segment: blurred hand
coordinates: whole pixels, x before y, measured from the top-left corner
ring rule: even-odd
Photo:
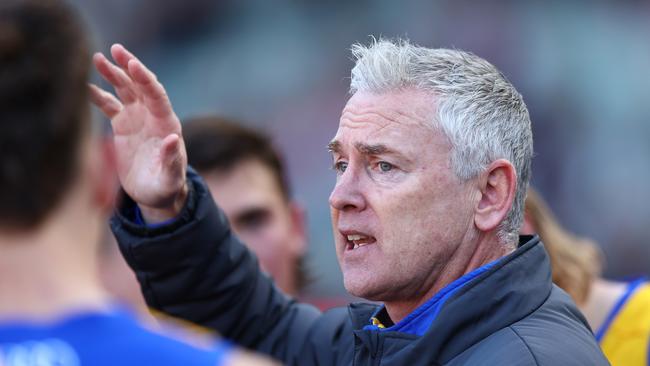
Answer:
[[[95,66],[102,77],[114,87],[117,97],[93,84],[90,87],[92,101],[111,121],[117,158],[118,175],[123,188],[132,199],[138,203],[146,221],[151,223],[163,221],[178,216],[187,198],[187,185],[185,175],[187,167],[187,156],[181,132],[181,124],[172,107],[165,90],[154,74],[121,45],[115,44],[110,48],[115,65],[100,53],[96,53],[93,58]]]

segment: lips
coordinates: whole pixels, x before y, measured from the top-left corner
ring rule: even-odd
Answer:
[[[361,232],[355,231],[341,231],[341,233],[344,238],[346,243],[346,247],[345,249],[349,251],[358,249],[365,246],[376,243],[376,238],[369,234]]]

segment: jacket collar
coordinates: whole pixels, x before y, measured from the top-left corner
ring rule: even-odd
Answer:
[[[396,324],[392,323],[384,305],[376,311],[371,318],[371,324],[365,326],[364,330],[373,330],[383,332],[394,331],[421,336],[425,334],[446,302],[471,281],[497,264],[502,258],[484,265],[462,276],[443,288],[432,297],[413,311],[402,320]]]
[[[467,281],[449,296],[439,308],[427,331],[415,341],[414,347],[427,354],[437,355],[437,359],[444,363],[451,359],[482,339],[503,328],[508,326],[525,317],[542,305],[549,295],[552,288],[550,267],[547,255],[538,237],[520,237],[520,248],[495,262],[485,270]],[[350,309],[354,327],[359,330],[368,324],[368,320],[377,310],[377,306],[365,306],[356,303]],[[389,338],[394,336],[403,337],[402,332],[381,331],[382,336]]]

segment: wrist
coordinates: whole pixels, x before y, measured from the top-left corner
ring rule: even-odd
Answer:
[[[169,205],[162,207],[154,207],[138,204],[144,220],[147,224],[153,224],[165,222],[178,217],[181,213],[185,205],[188,198],[188,194],[189,190],[187,180],[181,190],[176,195]]]

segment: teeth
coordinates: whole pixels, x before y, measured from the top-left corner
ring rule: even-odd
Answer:
[[[350,241],[355,241],[367,238],[366,236],[360,235],[347,235],[347,239]]]
[[[353,249],[356,249],[363,246],[367,245],[367,243],[354,243]]]

